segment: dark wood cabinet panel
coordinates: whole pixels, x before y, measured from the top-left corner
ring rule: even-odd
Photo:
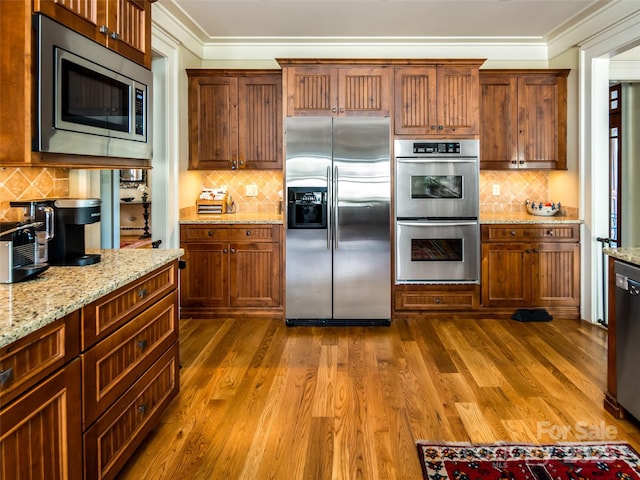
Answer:
[[[498,170],[511,169],[566,169],[567,76],[570,70],[481,70],[480,75],[480,144],[481,148],[480,161],[481,168]]]
[[[579,224],[561,225],[482,225],[482,307],[527,307],[566,308],[563,312],[579,316],[580,296],[580,263]]]
[[[389,68],[383,66],[359,65],[334,65],[330,64],[314,65],[306,65],[296,62],[292,64],[285,60],[279,60],[283,68],[283,76],[285,87],[286,116],[389,116],[391,92]]]
[[[215,226],[211,225],[181,225],[181,248],[185,250],[184,258],[186,266],[181,275],[181,316],[209,316],[213,313],[234,314],[245,314],[249,312],[262,315],[281,314],[283,309],[283,281],[282,264],[281,225],[258,226],[254,225]]]
[[[82,477],[81,385],[80,362],[77,358],[12,403],[0,410],[0,478],[7,479],[36,478],[81,479]]]
[[[395,125],[394,130],[396,134],[444,135],[449,136],[472,136],[478,134],[479,124],[479,67],[482,62],[478,62],[474,65],[448,65],[395,67],[394,74],[395,102],[394,107]]]
[[[280,71],[262,70],[227,70],[191,69],[187,71],[189,79],[189,168],[198,170],[239,168],[258,169],[279,169],[282,165],[282,79]]]

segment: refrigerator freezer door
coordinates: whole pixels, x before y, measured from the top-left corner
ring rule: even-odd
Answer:
[[[334,219],[333,237],[334,241],[333,264],[333,318],[339,320],[359,320],[390,319],[391,310],[390,239],[390,164],[389,118],[333,118],[333,185]]]
[[[318,229],[293,229],[287,226],[286,237],[286,319],[332,319],[332,249],[330,228]],[[286,187],[329,187],[328,174],[331,170],[332,140],[332,129],[331,118],[307,117],[287,118],[286,129]]]

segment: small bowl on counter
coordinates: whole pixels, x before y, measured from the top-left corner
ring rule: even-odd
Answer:
[[[555,203],[551,201],[543,202],[532,202],[529,200],[525,200],[525,205],[528,213],[532,215],[541,216],[551,216],[555,215],[560,211],[561,207],[560,202]]]

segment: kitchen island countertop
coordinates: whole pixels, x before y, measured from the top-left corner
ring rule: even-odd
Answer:
[[[630,263],[637,266],[640,266],[640,247],[623,247],[619,248],[604,248],[603,252],[609,256],[614,258],[620,260]]]
[[[568,223],[574,224],[579,223],[583,223],[583,220],[573,216],[540,216],[532,215],[526,212],[521,212],[505,213],[502,212],[498,213],[481,213],[479,220],[480,224],[545,224]]]
[[[271,213],[261,212],[263,213],[242,213],[220,214],[195,214],[184,217],[179,220],[179,224],[283,224],[283,214]]]
[[[74,267],[51,267],[33,280],[12,284],[0,284],[0,347],[3,347],[45,326],[143,276],[181,257],[185,251],[181,249],[122,249],[93,251],[101,254],[101,261],[93,265]]]

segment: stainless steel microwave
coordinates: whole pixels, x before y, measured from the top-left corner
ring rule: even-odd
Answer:
[[[34,27],[37,33],[36,78],[37,121],[33,131],[33,151],[66,154],[141,159],[152,159],[152,123],[151,119],[152,75],[151,71],[88,38],[81,35],[41,14],[35,14]]]

